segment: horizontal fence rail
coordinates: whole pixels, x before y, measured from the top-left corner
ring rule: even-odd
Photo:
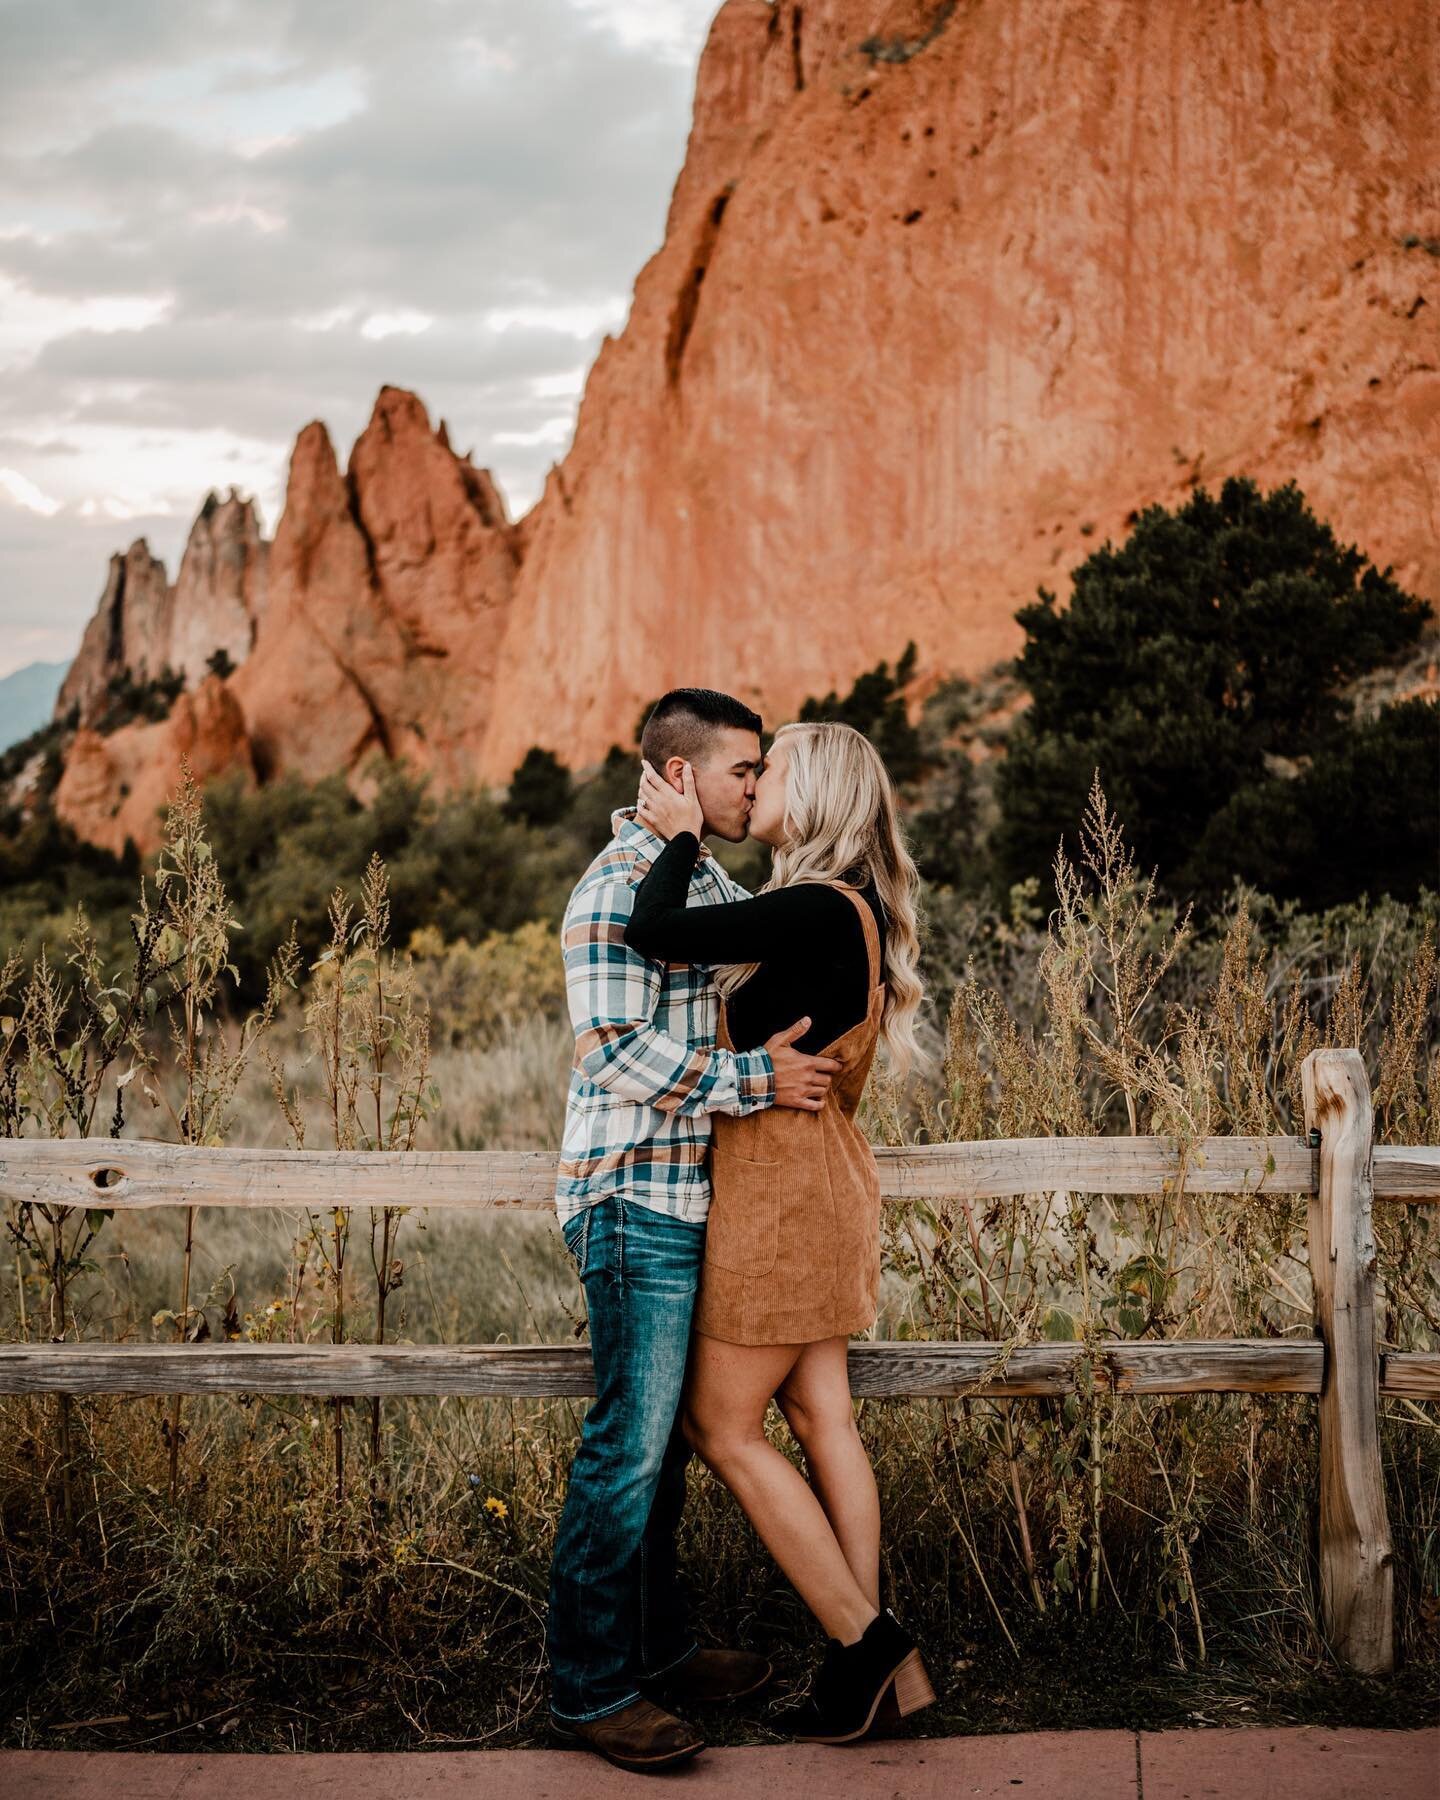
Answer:
[[[366,1396],[584,1397],[595,1393],[590,1353],[585,1346],[235,1343],[153,1345],[44,1343],[0,1346],[0,1393],[75,1392],[133,1395],[272,1393]],[[1007,1398],[1059,1396],[1075,1391],[1086,1351],[1080,1343],[1005,1345],[985,1342],[894,1341],[853,1344],[848,1357],[852,1391],[862,1397]],[[1319,1395],[1324,1387],[1325,1347],[1315,1339],[1111,1343],[1094,1353],[1090,1374],[1097,1389],[1125,1394],[1284,1393]],[[1396,1397],[1440,1399],[1440,1355],[1386,1353],[1381,1357],[1380,1392]]]
[[[0,1200],[129,1209],[215,1205],[258,1208],[417,1207],[550,1209],[554,1204],[557,1157],[554,1152],[375,1152],[193,1147],[165,1143],[104,1138],[59,1140],[0,1139]],[[1173,1141],[1160,1137],[1091,1137],[1003,1140],[876,1149],[883,1199],[897,1204],[946,1199],[986,1199],[1049,1191],[1145,1196],[1184,1191],[1194,1194],[1314,1194],[1319,1188],[1319,1152],[1302,1136],[1202,1138],[1183,1160]],[[1440,1201],[1440,1148],[1377,1145],[1373,1158],[1374,1198],[1422,1203]]]
[[[1380,1453],[1378,1399],[1440,1400],[1440,1353],[1377,1351],[1374,1321],[1376,1264],[1372,1202],[1440,1202],[1440,1147],[1374,1146],[1370,1092],[1362,1058],[1354,1050],[1316,1050],[1302,1064],[1306,1136],[1208,1137],[1185,1148],[1162,1137],[1042,1138],[876,1149],[883,1198],[892,1203],[987,1200],[1037,1192],[1145,1195],[1305,1196],[1316,1331],[1311,1338],[1027,1343],[858,1341],[850,1349],[851,1386],[856,1396],[1003,1399],[1062,1397],[1084,1382],[1119,1395],[1229,1393],[1315,1395],[1319,1423],[1321,1601],[1327,1636],[1339,1658],[1368,1673],[1393,1668],[1393,1568]],[[293,1210],[381,1207],[550,1209],[558,1159],[550,1152],[353,1152],[197,1147],[109,1138],[74,1140],[0,1139],[0,1200],[14,1204],[118,1209],[221,1206]],[[585,1346],[207,1342],[178,1344],[0,1343],[0,1392],[135,1395],[281,1393],[334,1396],[407,1395],[583,1397],[594,1392],[589,1352]]]

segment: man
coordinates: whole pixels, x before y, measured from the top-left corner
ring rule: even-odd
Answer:
[[[628,1769],[653,1770],[684,1761],[703,1746],[699,1732],[650,1697],[659,1692],[672,1702],[732,1699],[757,1690],[772,1674],[767,1660],[751,1652],[698,1647],[689,1627],[674,1562],[689,1450],[677,1421],[710,1194],[706,1162],[712,1112],[740,1115],[772,1105],[818,1111],[837,1063],[792,1048],[811,1022],[803,1018],[756,1050],[738,1054],[715,1047],[718,1000],[708,968],[651,962],[623,942],[636,887],[664,843],[626,808],[612,815],[615,835],[575,886],[562,926],[568,1002],[576,1040],[556,1198],[562,1230],[585,1286],[597,1396],[584,1424],[556,1537],[547,1628],[553,1726]],[[681,688],[658,701],[643,730],[642,754],[679,789],[683,763],[692,763],[707,836],[743,841],[762,759],[759,716],[729,695]],[[687,902],[695,906],[747,897],[702,847]]]

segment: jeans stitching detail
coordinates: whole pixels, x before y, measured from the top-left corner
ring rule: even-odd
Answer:
[[[609,1716],[623,1709],[642,1697],[638,1689],[625,1699],[594,1711],[578,1714],[564,1714],[551,1707],[552,1716],[567,1723],[585,1723]]]
[[[698,1653],[700,1646],[698,1641],[693,1641],[689,1647],[671,1662],[658,1669],[644,1671],[645,1678],[652,1681],[657,1680],[685,1663]]]

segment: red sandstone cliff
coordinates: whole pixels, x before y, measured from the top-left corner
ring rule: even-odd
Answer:
[[[208,494],[192,527],[173,588],[162,563],[151,554],[144,538],[112,557],[106,585],[56,700],[55,717],[61,717],[78,702],[82,724],[91,724],[103,709],[110,677],[128,671],[136,680],[157,677],[167,665],[193,687],[204,678],[210,658],[222,648],[236,665],[249,655],[265,608],[267,542],[262,538],[254,504],[232,489],[227,499]]]
[[[917,4],[878,0],[728,0],[699,67],[693,133],[661,251],[641,273],[625,335],[604,346],[588,381],[573,447],[525,527],[526,552],[484,763],[500,775],[535,737],[581,762],[597,756],[646,698],[681,679],[716,683],[754,697],[772,718],[916,639],[923,669],[973,671],[1018,647],[1013,610],[1124,526],[1131,510],[1238,471],[1270,484],[1296,476],[1314,508],[1419,592],[1440,598],[1440,263],[1440,14],[1425,0],[1315,0],[1267,5],[1205,0]]]
[[[530,515],[512,527],[490,479],[454,455],[413,396],[386,388],[342,478],[322,425],[300,435],[253,653],[225,686],[244,718],[243,748],[258,772],[354,770],[374,746],[432,769],[441,788],[473,775],[502,781],[535,741],[584,766],[627,732],[642,702],[681,680],[719,684],[756,700],[770,719],[917,640],[923,674],[978,671],[1018,647],[1013,614],[1042,581],[1064,593],[1069,569],[1142,506],[1242,471],[1267,486],[1295,476],[1315,509],[1416,591],[1440,600],[1440,281],[1440,17],[1426,0],[1175,0],[1141,9],[1120,0],[930,3],[902,0],[727,0],[698,69],[693,131],[660,251],[640,273],[626,331],[604,344],[586,386],[573,446]]]
[[[495,659],[509,611],[516,564],[515,534],[490,476],[451,452],[442,427],[434,433],[420,401],[399,389],[385,388],[342,478],[325,428],[313,423],[301,434],[292,457],[286,503],[271,555],[269,612],[253,654],[229,682],[246,718],[257,765],[263,776],[293,770],[308,778],[357,768],[374,748],[433,772],[440,791],[477,776],[494,701]]]

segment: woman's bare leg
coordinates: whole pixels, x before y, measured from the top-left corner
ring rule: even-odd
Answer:
[[[879,1609],[880,1507],[872,1467],[855,1423],[848,1377],[848,1338],[838,1337],[805,1345],[775,1397],[804,1455],[811,1482],[853,1576],[872,1607]]]
[[[695,1450],[732,1492],[773,1557],[828,1634],[846,1644],[856,1642],[879,1611],[855,1577],[815,1492],[789,1461],[765,1437],[763,1425],[768,1404],[801,1354],[800,1346],[741,1346],[695,1335],[684,1403],[684,1431]]]

